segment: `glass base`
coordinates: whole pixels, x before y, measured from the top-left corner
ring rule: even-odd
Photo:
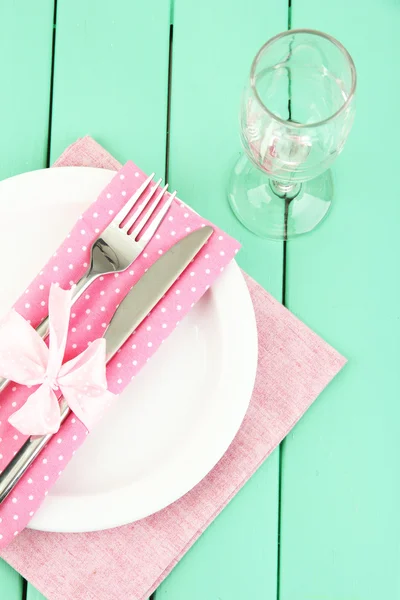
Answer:
[[[273,190],[273,184],[270,178],[261,170],[255,167],[248,159],[246,155],[242,155],[237,162],[231,174],[228,190],[228,197],[232,210],[245,227],[260,237],[276,240],[286,240],[311,231],[325,218],[331,205],[333,194],[333,183],[330,169],[316,178],[301,184],[299,192],[294,198],[290,199],[276,195]]]

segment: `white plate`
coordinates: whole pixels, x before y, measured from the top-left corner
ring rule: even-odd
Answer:
[[[254,313],[248,290],[237,264],[233,262],[167,340],[123,394],[107,416],[88,437],[49,494],[29,525],[34,529],[69,532],[90,531],[115,527],[146,517],[175,501],[195,486],[217,463],[233,440],[247,409],[254,383],[257,360],[257,337]],[[8,284],[1,287],[0,314],[5,313],[53,253],[83,210],[93,201],[114,175],[112,171],[89,168],[68,167],[41,170],[14,177],[0,183],[0,238],[3,251],[2,280]]]

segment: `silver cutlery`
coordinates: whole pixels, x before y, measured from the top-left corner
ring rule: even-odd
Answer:
[[[161,203],[169,184],[163,187],[160,192],[156,194],[161,178],[150,187],[154,174],[153,172],[143,183],[130,198],[107,227],[94,242],[91,248],[90,263],[87,271],[75,286],[73,299],[74,303],[95,279],[103,275],[121,272],[127,269],[142,252],[153,236],[163,220],[177,193],[173,192],[141,235],[142,230],[148,223],[156,209]],[[48,318],[45,318],[36,329],[40,336],[44,338],[48,335]],[[0,377],[0,393],[8,385],[9,380]],[[133,207],[136,211],[127,218]],[[140,201],[145,191],[148,192],[141,202]]]
[[[204,245],[213,233],[212,227],[206,226],[191,233],[173,245],[170,249],[148,268],[141,278],[126,295],[117,308],[105,332],[107,355],[107,362],[111,360],[120,348],[156,305],[185,269]],[[0,475],[0,503],[5,499],[22,476],[51,438],[52,434],[29,438]],[[61,398],[60,406],[61,424],[71,411],[65,400]]]

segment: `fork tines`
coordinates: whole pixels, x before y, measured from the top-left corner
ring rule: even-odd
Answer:
[[[158,188],[162,180],[161,178],[155,183],[151,184],[155,174],[153,172],[139,187],[133,195],[128,200],[124,206],[114,218],[113,223],[118,226],[126,233],[135,238],[144,228],[162,202],[164,196],[168,188],[168,183],[156,194]],[[142,242],[148,242],[154,234],[162,221],[176,196],[176,190],[169,197],[155,216],[141,237]],[[128,215],[135,206],[136,208],[131,216]],[[153,202],[150,201],[154,198]]]

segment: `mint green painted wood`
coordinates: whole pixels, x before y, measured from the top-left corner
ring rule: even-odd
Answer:
[[[0,169],[0,178],[5,178],[22,172],[44,167],[46,163],[47,146],[53,23],[53,0],[42,0],[38,5],[26,0],[14,0],[14,2],[0,2],[0,54],[1,58],[0,75],[1,86],[0,103],[0,150],[1,154]],[[4,562],[0,559],[0,598],[7,600],[22,600],[23,579]]]
[[[231,211],[226,198],[226,190],[229,174],[241,150],[239,138],[239,113],[241,92],[249,73],[251,63],[258,49],[268,38],[287,26],[287,8],[281,0],[251,0],[252,10],[246,2],[237,2],[233,8],[228,0],[204,0],[201,4],[195,0],[175,0],[172,69],[170,137],[170,163],[169,176],[172,184],[176,186],[181,196],[205,217],[212,220],[241,241],[242,247],[238,259],[240,265],[274,295],[280,298],[282,282],[282,245],[262,240],[249,232],[238,222]]]
[[[46,600],[46,598],[37,590],[32,586],[28,583],[27,591],[27,595],[26,600]]]
[[[165,177],[165,163],[167,120],[169,34],[170,28],[170,5],[163,0],[154,0],[143,2],[127,0],[116,0],[99,4],[98,0],[58,0],[51,144],[51,161],[55,160],[68,144],[87,134],[92,136],[122,162],[131,159],[147,172],[155,171],[159,177]],[[42,600],[30,587],[28,600]]]
[[[290,244],[288,251],[288,307],[348,357],[348,365],[305,416],[285,443],[283,455],[281,558],[280,600],[371,600],[400,598],[399,558],[400,518],[399,456],[400,388],[399,354],[400,318],[398,261],[400,212],[399,194],[391,176],[398,172],[398,91],[400,6],[396,1],[344,0],[322,4],[317,0],[293,0],[293,27],[312,27],[324,30],[340,39],[353,55],[358,71],[359,80],[356,121],[347,145],[335,166],[336,196],[332,212],[323,226],[311,236]]]
[[[203,215],[218,224],[241,241],[244,247],[238,256],[239,264],[277,297],[281,298],[282,280],[282,245],[260,240],[243,228],[230,212],[225,191],[230,170],[240,150],[238,122],[240,95],[254,55],[267,38],[287,27],[287,8],[284,2],[276,0],[252,0],[251,11],[248,3],[207,0],[175,0],[174,18],[169,170],[170,181],[184,199]],[[277,450],[203,535],[155,593],[156,600],[215,600],[219,599],[242,600],[258,597],[268,600],[276,599],[279,460]]]
[[[149,172],[155,170],[160,177],[164,175],[167,100],[169,35],[169,23],[170,13],[169,2],[162,0],[140,1],[122,0],[100,3],[96,0],[62,0],[58,1],[51,156],[53,161],[72,142],[86,134],[91,135],[122,161],[132,158],[140,167]]]
[[[23,578],[15,571],[4,561],[0,559],[0,598],[8,600],[22,600],[23,584]]]
[[[1,59],[0,72],[1,89],[0,98],[0,146],[1,150],[0,175],[2,179],[22,172],[40,168],[45,165],[47,148],[49,96],[51,65],[53,9],[53,0],[42,0],[38,5],[27,0],[15,0],[11,2],[0,2],[0,55]]]

